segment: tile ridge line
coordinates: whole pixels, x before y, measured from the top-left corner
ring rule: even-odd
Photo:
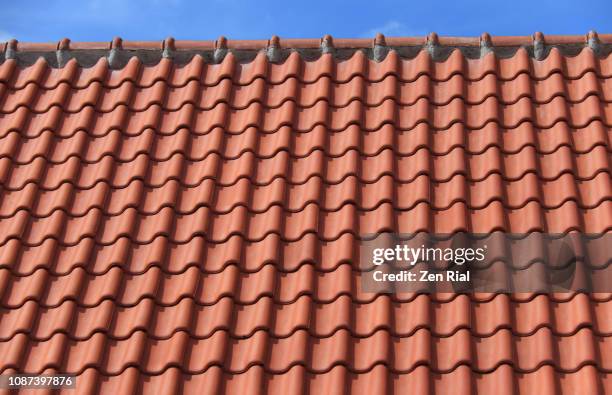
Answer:
[[[597,43],[606,44],[612,44],[612,34],[599,34],[593,30],[584,35],[546,35],[538,31],[534,35],[511,36],[496,36],[485,33],[479,36],[440,36],[434,32],[426,36],[409,36],[387,37],[379,33],[373,38],[333,38],[330,34],[320,38],[281,38],[274,36],[270,39],[242,39],[234,40],[221,36],[216,40],[178,40],[172,37],[155,41],[126,40],[116,37],[111,41],[105,42],[72,41],[65,37],[57,42],[20,42],[14,38],[1,44],[3,52],[20,51],[37,51],[104,50],[122,49],[127,50],[156,50],[170,52],[184,50],[214,50],[218,49],[239,50],[264,50],[270,48],[296,49],[347,48],[357,49],[384,46],[392,47],[415,46],[424,47],[434,45],[460,47],[516,47],[542,44],[549,45],[578,44],[593,46]]]

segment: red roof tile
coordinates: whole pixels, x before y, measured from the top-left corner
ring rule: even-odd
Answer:
[[[592,33],[583,37],[558,36],[455,38],[406,38],[287,40],[186,42],[169,39],[161,43],[126,42],[37,44],[10,42],[5,45],[0,68],[0,351],[0,373],[76,373],[78,393],[392,393],[406,392],[447,394],[490,393],[577,394],[612,393],[612,293],[429,294],[415,293],[378,294],[363,291],[357,258],[360,235],[379,232],[493,232],[606,233],[612,230],[611,146],[612,126],[612,36]],[[607,247],[594,243],[586,248],[593,254],[605,253]]]

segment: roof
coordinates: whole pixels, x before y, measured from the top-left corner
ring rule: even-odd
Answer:
[[[118,39],[106,44],[62,42],[55,44],[5,43],[0,66],[0,345],[0,373],[68,373],[77,375],[77,393],[353,393],[400,393],[410,387],[416,393],[612,393],[612,293],[414,293],[378,294],[361,290],[357,248],[361,235],[380,232],[569,233],[607,234],[612,228],[611,150],[612,102],[612,35],[546,36],[538,33],[532,37],[404,38],[288,40],[189,42],[128,43]]]

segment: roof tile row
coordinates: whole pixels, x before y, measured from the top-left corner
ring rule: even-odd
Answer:
[[[303,60],[297,52],[292,53],[285,62],[278,64],[270,62],[262,52],[251,62],[242,63],[230,52],[220,64],[209,64],[202,57],[196,56],[184,65],[177,65],[170,59],[162,59],[157,65],[145,65],[136,57],[132,57],[123,69],[111,70],[107,58],[101,57],[93,67],[80,67],[76,61],[69,61],[64,68],[51,68],[45,60],[39,59],[31,66],[20,68],[15,60],[6,60],[0,67],[0,81],[11,89],[22,89],[32,82],[47,90],[57,88],[64,81],[74,88],[86,88],[97,81],[107,88],[118,87],[129,80],[141,89],[152,86],[158,81],[165,81],[170,87],[181,87],[194,80],[205,86],[215,86],[230,78],[233,85],[249,85],[262,78],[270,85],[280,84],[292,77],[303,83],[313,83],[326,76],[336,83],[345,83],[356,77],[362,77],[369,82],[378,82],[391,75],[401,82],[414,82],[424,75],[437,82],[446,81],[459,74],[467,81],[479,81],[491,73],[500,81],[514,80],[522,74],[528,74],[532,80],[544,80],[559,72],[566,80],[576,80],[588,73],[594,73],[598,78],[605,79],[612,76],[612,57],[598,57],[589,49],[582,50],[579,55],[572,57],[563,56],[557,49],[552,49],[548,57],[541,61],[533,60],[525,49],[518,49],[514,56],[507,58],[499,58],[491,54],[478,59],[467,59],[458,51],[453,52],[448,59],[442,62],[434,62],[426,51],[421,51],[415,59],[404,59],[392,50],[382,62],[371,61],[360,51],[356,51],[351,58],[345,61],[336,60],[331,54],[324,54],[315,61]]]
[[[472,337],[468,329],[460,329],[449,337],[433,337],[427,329],[419,329],[410,337],[395,337],[385,330],[379,330],[364,338],[354,338],[347,330],[341,329],[326,338],[313,338],[304,330],[299,330],[286,338],[271,338],[266,331],[258,331],[245,339],[232,339],[226,331],[217,331],[210,338],[198,339],[191,338],[188,333],[181,331],[164,340],[152,340],[144,331],[137,331],[125,340],[110,340],[101,332],[84,341],[70,340],[63,334],[56,334],[46,341],[34,341],[24,334],[17,334],[11,340],[0,345],[3,358],[3,372],[7,369],[20,367],[24,373],[39,374],[50,367],[69,374],[81,374],[86,368],[94,367],[105,375],[118,375],[131,365],[149,373],[161,373],[170,367],[180,366],[185,373],[195,374],[204,372],[213,366],[221,366],[227,373],[241,373],[256,365],[262,366],[266,372],[278,374],[287,372],[292,366],[301,365],[313,373],[326,373],[336,366],[345,366],[351,372],[362,373],[370,371],[375,365],[386,365],[392,373],[407,373],[424,364],[435,373],[449,373],[461,365],[468,365],[476,373],[488,373],[507,363],[519,372],[532,372],[548,364],[558,371],[572,373],[587,365],[595,365],[606,371],[610,370],[610,337],[597,336],[588,328],[581,329],[571,336],[554,336],[548,328],[541,328],[528,337],[516,337],[508,329],[501,329],[489,337]]]
[[[582,128],[594,121],[600,121],[608,127],[612,125],[612,103],[603,102],[596,96],[588,96],[580,103],[569,103],[562,97],[556,97],[547,103],[538,105],[525,96],[513,104],[503,105],[494,97],[489,97],[479,104],[467,104],[460,98],[453,99],[448,104],[440,106],[432,105],[427,98],[418,99],[413,105],[399,105],[391,98],[374,107],[367,107],[356,101],[350,102],[346,107],[332,108],[324,101],[317,102],[313,107],[299,108],[290,100],[277,108],[267,109],[256,101],[244,109],[234,110],[225,103],[221,103],[209,110],[198,110],[190,103],[174,111],[163,110],[159,105],[154,105],[143,111],[133,111],[123,104],[107,113],[96,112],[92,107],[85,107],[81,113],[66,113],[56,106],[41,114],[29,111],[27,107],[20,107],[13,113],[0,115],[0,120],[5,126],[2,138],[10,131],[18,131],[27,136],[37,136],[50,129],[60,136],[70,136],[81,130],[90,130],[97,135],[106,134],[114,129],[127,130],[132,134],[139,134],[148,128],[153,128],[164,134],[173,134],[182,127],[188,127],[196,134],[209,134],[215,127],[223,128],[226,133],[237,134],[243,133],[250,127],[256,127],[263,133],[274,133],[284,126],[289,126],[297,133],[311,132],[318,125],[324,126],[331,132],[341,132],[353,125],[358,125],[365,131],[376,131],[388,123],[401,130],[411,130],[423,123],[436,130],[445,130],[458,123],[469,129],[481,129],[494,122],[506,130],[520,127],[522,123],[529,122],[539,129],[548,129],[563,121],[573,128]]]
[[[178,332],[186,332],[193,339],[208,339],[223,330],[233,339],[248,339],[259,331],[267,331],[271,338],[285,339],[300,331],[306,331],[311,338],[327,338],[342,330],[348,331],[355,338],[367,338],[384,329],[397,338],[410,337],[425,328],[436,338],[450,337],[462,330],[468,330],[474,337],[490,337],[502,330],[510,330],[515,337],[529,337],[543,328],[548,328],[554,336],[565,337],[572,336],[583,328],[589,328],[596,336],[610,336],[612,332],[612,318],[608,313],[612,300],[591,298],[585,294],[577,294],[569,300],[557,301],[554,297],[538,295],[527,301],[517,301],[505,294],[495,295],[489,300],[471,300],[468,295],[460,295],[450,300],[436,300],[435,296],[420,294],[409,303],[394,301],[387,295],[381,295],[367,303],[360,303],[345,294],[328,303],[319,303],[306,294],[287,304],[278,304],[271,296],[262,297],[252,304],[244,305],[225,296],[212,305],[201,305],[191,298],[180,299],[177,303],[165,306],[150,298],[143,299],[132,306],[122,307],[107,299],[93,307],[81,307],[72,299],[53,307],[44,307],[32,300],[26,302],[17,310],[4,308],[0,310],[0,339],[9,342],[20,333],[26,334],[31,341],[47,341],[57,334],[64,334],[71,340],[86,341],[98,332],[111,339],[125,340],[138,331],[146,331],[149,338],[158,340],[169,339]]]
[[[539,202],[544,209],[551,210],[559,208],[569,201],[574,201],[580,209],[591,209],[598,206],[612,194],[609,182],[609,174],[600,171],[591,179],[576,183],[570,173],[564,173],[554,180],[542,182],[534,173],[528,173],[516,181],[507,181],[494,172],[477,183],[469,183],[465,175],[457,174],[445,182],[432,182],[427,175],[418,176],[411,182],[400,182],[385,174],[372,183],[366,183],[355,176],[350,176],[338,184],[326,184],[318,177],[308,179],[304,184],[286,185],[281,177],[264,186],[253,186],[246,177],[229,186],[215,186],[214,180],[208,179],[193,187],[177,185],[179,181],[171,180],[158,187],[146,187],[141,179],[132,180],[125,188],[111,189],[106,182],[97,183],[92,189],[77,189],[65,183],[55,190],[39,190],[34,183],[29,183],[22,189],[4,192],[0,206],[0,218],[11,218],[21,210],[27,210],[32,217],[41,218],[50,216],[61,210],[73,217],[87,216],[93,209],[100,209],[105,216],[116,216],[133,207],[142,215],[153,215],[168,207],[173,207],[177,214],[188,215],[204,207],[210,208],[214,214],[227,214],[242,206],[252,213],[264,213],[277,205],[287,212],[294,213],[305,210],[311,203],[317,203],[321,212],[336,212],[349,204],[354,205],[361,211],[371,211],[385,203],[390,203],[398,210],[411,210],[421,203],[428,203],[432,210],[448,210],[457,202],[465,202],[470,210],[484,209],[496,200],[509,209],[519,210],[531,202]]]
[[[362,286],[362,272],[354,271],[350,264],[344,263],[327,272],[318,271],[312,264],[303,264],[295,272],[281,272],[271,264],[264,265],[258,271],[251,273],[241,271],[237,266],[231,264],[218,273],[202,273],[196,266],[189,266],[179,273],[166,273],[156,265],[141,273],[131,275],[115,265],[102,274],[89,274],[81,267],[74,268],[69,274],[53,275],[44,269],[38,269],[26,276],[11,275],[8,269],[0,269],[2,289],[1,307],[7,309],[21,308],[30,301],[34,301],[41,307],[56,307],[68,301],[74,301],[80,307],[93,308],[110,299],[117,307],[132,307],[146,299],[153,299],[155,303],[167,307],[174,306],[184,299],[193,299],[197,305],[215,305],[228,296],[239,305],[252,305],[264,298],[272,298],[277,304],[292,304],[305,295],[322,304],[331,303],[346,294],[359,304],[371,303],[379,297],[380,293],[366,290]],[[393,301],[412,303],[419,293],[392,293]],[[528,269],[518,272],[527,277],[540,274],[541,264],[533,264]],[[572,299],[572,293],[556,296],[561,301]],[[525,294],[514,297],[530,300],[535,294]],[[608,300],[609,294],[600,294],[592,298]],[[482,299],[492,298],[491,293],[474,296]],[[419,292],[432,290],[424,287]]]
[[[390,97],[402,106],[414,105],[420,98],[427,98],[434,106],[446,105],[456,98],[460,98],[470,105],[480,104],[490,97],[496,97],[501,104],[507,105],[515,103],[525,97],[530,97],[536,104],[544,104],[559,96],[564,96],[570,103],[579,103],[588,96],[597,95],[604,102],[612,102],[612,81],[598,78],[591,70],[575,80],[567,80],[559,73],[552,74],[543,80],[533,82],[528,74],[520,74],[514,79],[508,81],[500,80],[493,74],[487,74],[481,80],[473,81],[466,80],[462,75],[456,74],[446,81],[432,81],[428,75],[422,75],[413,82],[399,82],[395,75],[390,74],[380,81],[368,82],[361,74],[344,83],[333,82],[330,76],[323,76],[312,83],[303,83],[293,76],[277,85],[266,86],[265,80],[260,78],[245,86],[234,85],[232,79],[223,79],[215,86],[201,86],[197,80],[190,80],[185,86],[171,87],[164,81],[157,81],[151,87],[139,88],[130,79],[117,87],[104,88],[101,82],[96,81],[84,88],[72,88],[68,82],[63,82],[52,88],[40,88],[34,81],[21,88],[7,88],[5,84],[0,85],[0,113],[11,113],[24,106],[37,113],[48,112],[52,106],[60,106],[67,112],[79,112],[86,106],[94,106],[97,112],[110,112],[119,105],[127,105],[131,111],[143,111],[153,105],[159,105],[165,110],[174,111],[188,103],[194,104],[197,109],[208,110],[221,103],[228,103],[232,109],[243,109],[256,102],[267,108],[276,108],[289,101],[296,103],[298,107],[312,107],[320,101],[327,101],[331,107],[344,107],[354,100],[374,108]]]

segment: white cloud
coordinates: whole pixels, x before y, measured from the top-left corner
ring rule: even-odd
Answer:
[[[373,37],[378,33],[382,33],[386,36],[420,36],[428,34],[419,30],[411,29],[407,27],[402,23],[396,20],[388,20],[385,24],[368,30],[361,35],[368,38]]]

